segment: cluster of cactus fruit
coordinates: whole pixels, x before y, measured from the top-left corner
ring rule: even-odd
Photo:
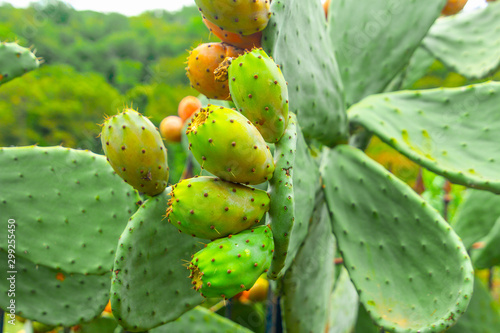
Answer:
[[[160,129],[164,138],[182,143],[191,154],[187,165],[197,176],[172,181],[161,135],[148,118],[129,108],[105,120],[100,135],[106,157],[72,149],[28,147],[0,149],[1,223],[16,219],[18,243],[18,314],[51,325],[71,326],[98,317],[109,297],[114,318],[126,331],[174,332],[204,330],[248,331],[199,306],[207,298],[230,298],[250,288],[266,271],[273,293],[279,297],[286,332],[412,332],[477,332],[496,332],[500,319],[498,312],[490,306],[491,298],[474,276],[474,268],[488,268],[500,263],[500,254],[495,245],[500,236],[498,203],[500,190],[497,164],[500,159],[497,136],[500,131],[500,83],[488,82],[457,88],[397,91],[411,87],[435,59],[471,79],[483,78],[500,66],[499,58],[484,56],[499,48],[500,2],[474,12],[437,19],[447,4],[445,0],[352,2],[332,0],[323,8],[320,1],[287,0],[195,0],[209,30],[221,39],[223,43],[202,44],[189,53],[187,73],[193,87],[210,99],[209,103],[190,98],[182,103],[175,131],[184,125],[182,137],[163,121]],[[363,153],[371,136],[375,135],[407,157],[435,173],[471,189],[451,224],[408,186]],[[5,292],[9,287],[3,278],[0,304],[5,310],[10,301]],[[24,63],[16,67],[9,78],[31,68]],[[7,261],[6,239],[0,241],[0,255]],[[44,302],[49,295],[60,300],[51,306]],[[475,225],[478,215],[484,216],[480,226]],[[5,67],[0,52],[0,75]],[[474,50],[461,40],[471,41]]]

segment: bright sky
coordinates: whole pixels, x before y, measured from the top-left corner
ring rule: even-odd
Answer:
[[[102,12],[118,12],[128,16],[132,16],[137,15],[147,10],[162,9],[170,11],[175,11],[187,5],[195,5],[195,0],[148,0],[132,1],[88,0],[65,0],[65,2],[69,4],[77,10],[92,10]],[[28,0],[0,0],[0,3],[5,2],[9,3],[16,7],[27,7],[32,2],[38,2],[40,1]]]
[[[78,10],[92,10],[102,12],[118,12],[128,16],[132,16],[137,15],[147,10],[162,9],[170,11],[175,11],[187,5],[195,5],[195,0],[151,0],[129,1],[124,4],[125,1],[95,0],[66,0],[66,2]],[[16,7],[26,7],[31,2],[38,2],[31,0],[0,0],[0,3],[5,2],[10,3]],[[465,10],[469,10],[486,5],[485,4],[485,0],[469,0]]]

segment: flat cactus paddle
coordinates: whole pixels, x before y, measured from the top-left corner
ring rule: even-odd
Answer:
[[[409,187],[359,150],[349,146],[338,146],[325,157],[321,168],[327,201],[333,220],[333,228],[344,263],[364,305],[372,318],[386,331],[401,333],[406,332],[437,333],[451,327],[465,311],[472,295],[473,283],[473,267],[465,248],[459,238],[441,216]]]
[[[164,324],[177,318],[185,312],[200,304],[203,299],[196,291],[192,290],[186,267],[186,263],[196,251],[203,247],[202,240],[183,234],[169,224],[165,216],[169,196],[164,192],[159,195],[148,199],[131,218],[120,239],[118,246],[113,273],[110,295],[113,314],[121,326],[131,331],[144,331]]]
[[[136,192],[116,175],[103,156],[86,151],[60,147],[32,147],[0,148],[0,226],[6,230],[9,218],[17,222],[16,235],[16,254],[29,260],[34,263],[73,273],[90,274],[106,274],[112,268],[116,247],[116,243],[129,217],[137,208],[136,204],[140,199]],[[7,250],[7,238],[3,236],[0,240],[0,249]]]
[[[500,175],[497,170],[500,159],[500,151],[498,147],[500,128],[500,113],[497,108],[500,103],[500,82],[489,82],[457,88],[442,88],[417,91],[404,91],[371,96],[352,106],[349,111],[349,117],[352,123],[361,125],[407,157],[415,162],[455,183],[471,187],[500,193]]]

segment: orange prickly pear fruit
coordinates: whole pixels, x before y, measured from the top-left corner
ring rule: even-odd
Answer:
[[[203,17],[203,21],[209,30],[222,41],[240,48],[245,49],[260,48],[261,44],[262,32],[258,32],[254,34],[246,36],[225,30],[222,28],[204,18]]]
[[[178,114],[180,118],[184,121],[185,121],[190,118],[192,114],[199,110],[202,106],[202,105],[198,98],[193,96],[185,96],[180,102],[178,106]]]
[[[210,99],[230,100],[229,88],[227,82],[217,82],[215,79],[214,71],[226,57],[236,57],[244,52],[244,50],[225,43],[206,43],[200,45],[190,52],[187,63],[186,71],[192,87]]]
[[[453,15],[459,12],[463,9],[467,2],[467,0],[448,0],[448,1],[444,8],[443,8],[441,13],[446,16]]]
[[[171,142],[180,142],[181,140],[182,129],[183,125],[183,121],[180,117],[176,116],[168,116],[164,118],[160,124],[160,132],[162,136],[166,141]]]

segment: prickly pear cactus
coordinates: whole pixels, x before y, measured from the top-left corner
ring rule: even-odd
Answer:
[[[230,92],[233,100],[238,110],[256,126],[266,142],[278,142],[288,125],[288,93],[287,84],[280,69],[268,55],[262,50],[255,49],[233,60],[228,69],[228,79]]]
[[[190,277],[192,280],[193,288],[200,292],[204,297],[217,297],[230,298],[240,292],[252,287],[262,273],[266,271],[269,267],[274,247],[271,229],[267,226],[260,226],[254,229],[247,230],[235,235],[220,239],[208,244],[205,248],[195,254],[188,267],[191,271]]]
[[[187,130],[187,137],[190,143],[189,148],[202,167],[223,180],[247,184],[259,184],[271,179],[274,171],[274,162],[268,146],[255,126],[246,118],[236,111],[226,108],[213,105],[209,105],[198,112],[192,120]]]
[[[269,208],[269,195],[264,191],[238,184],[227,182],[214,177],[197,177],[184,180],[173,186],[166,216],[170,223],[182,232],[195,237],[207,239],[215,239],[238,233],[258,223]]]
[[[30,49],[22,47],[16,43],[0,42],[0,85],[39,67],[40,62],[39,60]]]
[[[103,150],[114,170],[129,184],[139,191],[147,194],[153,196],[163,192],[167,185],[169,175],[169,171],[167,159],[167,152],[160,135],[151,121],[136,111],[131,109],[125,109],[123,112],[106,120],[102,126],[101,138]]]
[[[195,0],[200,11],[206,19],[225,30],[243,35],[251,35],[264,29],[267,25],[271,14],[269,10],[270,5],[270,1],[266,0],[238,1],[230,0]]]

